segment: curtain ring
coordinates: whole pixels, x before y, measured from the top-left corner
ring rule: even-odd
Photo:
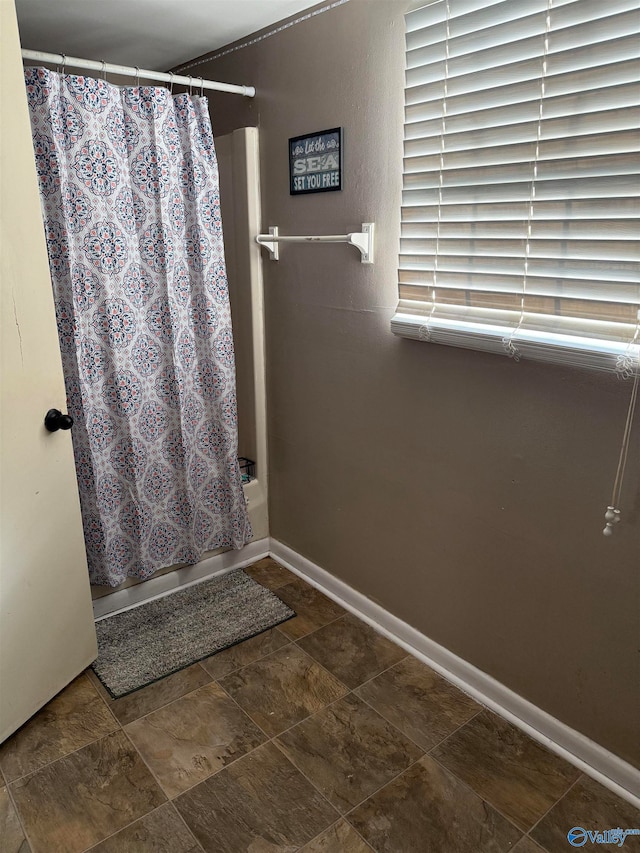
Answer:
[[[138,66],[135,66],[136,76],[136,85],[139,89],[140,83],[140,70]]]
[[[192,96],[192,89],[193,79],[190,75],[189,77],[189,95]]]
[[[170,85],[169,87],[170,95],[173,95],[174,74],[173,72],[169,72],[170,76]]]
[[[200,78],[201,85],[200,96],[201,98],[204,97],[204,84],[203,77]]]
[[[102,79],[106,81],[106,62],[107,61],[103,60],[101,61],[102,65],[101,71],[102,77]]]
[[[63,76],[65,75],[66,67],[66,54],[62,54],[62,70],[61,72]]]

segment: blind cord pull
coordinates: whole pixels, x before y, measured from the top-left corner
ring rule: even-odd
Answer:
[[[640,375],[640,358],[639,358],[633,382],[630,401],[625,426],[611,501],[605,513],[605,526],[603,530],[603,535],[609,537],[613,535],[615,525],[621,521],[621,513],[618,507],[620,499],[634,417],[637,400]]]
[[[606,524],[602,534],[605,536],[609,536],[613,535],[614,525],[620,522],[621,518],[621,514],[619,509],[615,509],[612,505],[608,506],[605,514]]]

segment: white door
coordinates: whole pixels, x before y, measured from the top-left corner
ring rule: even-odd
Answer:
[[[70,431],[47,432],[43,425],[44,415],[51,407],[66,411],[64,387],[25,92],[14,0],[0,0],[0,288],[1,292],[0,447],[0,743],[96,658],[96,641],[70,435]]]

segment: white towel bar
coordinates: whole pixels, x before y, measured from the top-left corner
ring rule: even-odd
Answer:
[[[327,242],[336,243],[347,243],[354,246],[361,252],[361,263],[372,264],[374,261],[374,223],[362,223],[362,232],[354,232],[343,235],[295,236],[279,235],[277,226],[269,227],[269,233],[257,235],[256,240],[260,245],[265,247],[269,252],[272,260],[279,260],[278,242],[305,243]]]

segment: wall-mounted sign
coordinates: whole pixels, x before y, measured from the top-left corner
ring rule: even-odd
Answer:
[[[290,191],[291,195],[319,192],[342,190],[342,128],[336,128],[289,139]]]

